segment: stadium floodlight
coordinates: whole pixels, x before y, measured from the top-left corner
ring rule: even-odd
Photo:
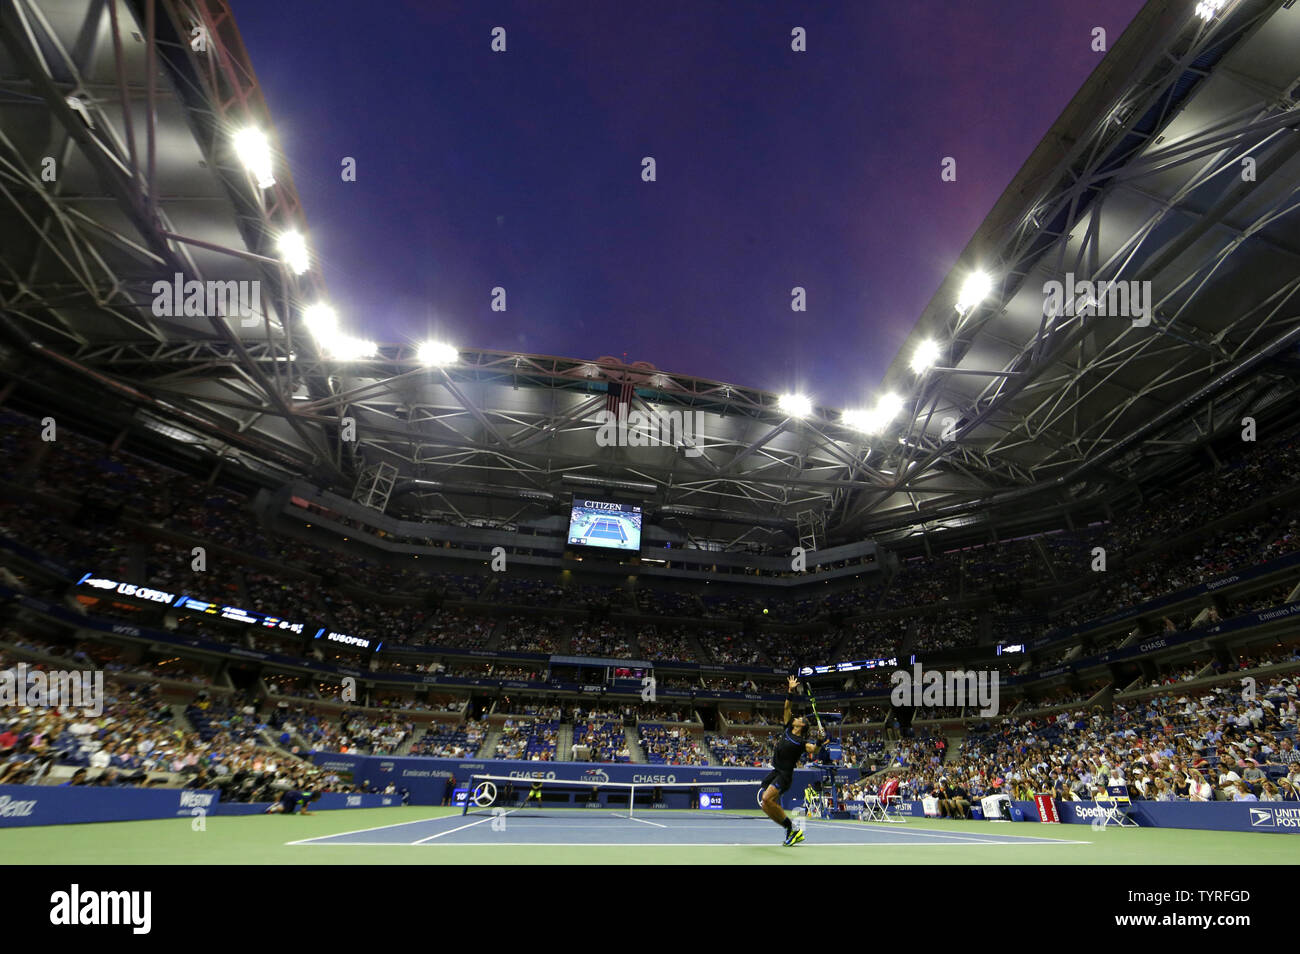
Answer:
[[[993,287],[993,280],[985,271],[976,271],[967,277],[961,288],[956,304],[956,310],[964,315],[977,306],[989,295]]]
[[[904,402],[902,397],[893,392],[887,392],[879,397],[876,404],[872,410],[876,432],[883,431],[903,409]]]
[[[291,230],[281,233],[277,241],[277,246],[281,259],[294,275],[300,275],[307,271],[310,266],[310,258],[305,239],[299,231]]]
[[[879,397],[876,403],[869,411],[863,412],[859,420],[859,428],[869,434],[879,434],[885,430],[903,408],[903,399],[894,392],[887,392]]]
[[[870,410],[860,409],[847,409],[842,412],[841,421],[844,426],[863,432],[870,432],[872,417]]]
[[[259,188],[267,188],[275,184],[270,144],[263,132],[253,127],[248,127],[235,134],[233,141],[235,152],[242,165],[254,176]]]
[[[1199,0],[1195,9],[1195,13],[1203,19],[1209,21],[1222,11],[1227,4],[1227,0]]]
[[[812,402],[806,395],[790,393],[781,395],[778,399],[778,406],[781,411],[791,417],[803,419],[812,413]]]
[[[903,398],[894,392],[887,392],[879,397],[873,407],[868,410],[861,409],[847,410],[842,413],[841,420],[844,425],[871,435],[880,434],[894,419],[902,409],[904,404]]]
[[[931,339],[926,339],[917,345],[910,362],[910,367],[915,374],[922,374],[937,363],[942,350],[938,342]]]
[[[429,340],[420,344],[417,350],[417,358],[422,365],[433,367],[439,367],[456,363],[459,359],[459,353],[457,348],[444,342]]]
[[[351,361],[374,356],[377,352],[377,346],[374,342],[361,339],[345,334],[333,334],[320,343],[328,358],[338,361]]]
[[[309,331],[318,341],[322,341],[337,334],[338,319],[335,310],[329,305],[322,303],[318,303],[308,306],[303,313],[303,319]]]

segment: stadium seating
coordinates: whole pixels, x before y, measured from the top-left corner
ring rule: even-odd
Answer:
[[[1300,523],[1282,508],[1236,516],[1234,500],[1259,500],[1298,484],[1300,457],[1295,439],[1283,439],[1111,522],[900,560],[898,571],[819,596],[758,596],[659,588],[643,580],[635,588],[414,570],[356,551],[318,545],[268,531],[236,490],[195,487],[191,477],[130,454],[112,452],[73,431],[42,455],[31,479],[21,484],[18,468],[33,450],[30,418],[3,412],[0,444],[13,451],[0,468],[8,490],[0,503],[0,537],[14,546],[33,545],[68,576],[10,561],[5,572],[29,593],[65,602],[90,618],[149,626],[228,648],[396,674],[445,676],[478,684],[547,683],[549,666],[511,653],[582,655],[728,667],[790,668],[809,660],[962,653],[988,635],[999,643],[1056,640],[1017,658],[999,660],[1009,674],[1032,675],[1119,647],[1152,631],[1183,633],[1281,605],[1295,590],[1295,573],[1219,590],[1214,599],[1178,596],[1199,584],[1256,568],[1300,549]],[[887,709],[876,705],[845,706],[875,728],[845,733],[846,756],[855,763],[893,762],[906,790],[920,790],[942,773],[965,775],[973,792],[1037,779],[1023,763],[1031,754],[1062,759],[1095,737],[1163,741],[1172,733],[1205,732],[1204,719],[1239,720],[1245,700],[1225,703],[1219,683],[1197,717],[1160,695],[1132,710],[1131,694],[1194,686],[1294,660],[1294,647],[1225,644],[1223,651],[1160,659],[1116,686],[1097,681],[1010,688],[1008,719],[968,732],[958,752],[946,753],[923,722],[970,724],[971,713],[950,706],[921,710],[907,740],[882,740]],[[469,690],[441,684],[437,703],[402,686],[374,692],[370,709],[344,708],[342,676],[266,667],[260,682],[235,699],[220,660],[145,649],[130,654],[94,635],[45,639],[10,631],[11,646],[72,656],[115,674],[189,688],[184,711],[197,745],[229,744],[254,753],[271,737],[288,749],[432,755],[477,756],[489,729],[486,722],[415,724],[415,713],[462,712]],[[718,763],[765,766],[784,688],[779,677],[747,672],[656,670],[659,689],[695,696],[639,706],[640,755],[654,764]],[[68,589],[84,570],[313,622],[386,644],[377,657],[347,646],[322,648],[302,633],[242,629],[202,614],[170,613]],[[493,751],[497,757],[555,760],[560,721],[552,712],[515,706]],[[716,703],[732,729],[711,731],[701,742],[687,730],[666,728],[665,719],[709,702],[711,693],[759,695],[742,709]],[[628,759],[622,719],[590,716],[572,734],[600,760]],[[1241,751],[1202,741],[1173,745],[1186,767],[1243,769]],[[1273,750],[1295,734],[1294,713],[1275,702],[1256,748]],[[62,765],[84,767],[93,753],[63,724],[47,741]],[[886,671],[858,674],[836,686],[871,696],[887,689]],[[1085,764],[1052,784],[1085,793],[1096,773]],[[1176,771],[1161,763],[1158,779],[1133,784],[1134,799],[1177,781]],[[93,473],[97,506],[88,512],[70,488]],[[1087,557],[1099,545],[1113,554],[1113,572],[1094,574]],[[597,620],[543,614],[557,608],[619,611]],[[1293,709],[1294,686],[1268,677],[1267,692]],[[1127,609],[1132,618],[1096,632],[1073,630]],[[209,546],[209,568],[196,573],[187,555],[194,544]],[[1286,781],[1285,766],[1265,763],[1261,775]],[[1158,541],[1198,534],[1186,547],[1164,547]],[[1121,772],[1134,761],[1098,751]],[[411,600],[415,591],[433,591],[444,603]],[[126,770],[140,756],[112,754]]]
[[[699,741],[687,730],[681,727],[671,728],[658,723],[641,722],[637,726],[639,740],[646,762],[652,764],[685,765],[701,765],[708,764],[708,760],[701,748]]]

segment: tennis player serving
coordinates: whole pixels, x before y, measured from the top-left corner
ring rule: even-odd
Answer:
[[[784,846],[792,846],[805,840],[803,832],[795,828],[781,806],[780,798],[793,784],[793,772],[804,755],[813,756],[821,745],[826,743],[824,732],[813,728],[805,717],[793,717],[793,704],[799,683],[793,675],[788,682],[789,690],[784,709],[784,731],[774,748],[772,760],[773,770],[761,782],[759,792],[759,804],[768,817],[785,829]]]

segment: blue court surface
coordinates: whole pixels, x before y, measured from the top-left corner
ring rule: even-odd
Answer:
[[[463,846],[651,846],[722,847],[780,845],[781,830],[764,816],[735,813],[704,815],[696,811],[655,811],[653,818],[629,817],[624,813],[558,809],[544,813],[507,810],[497,815],[449,815],[288,842],[291,846],[410,846],[414,847]],[[807,837],[798,850],[834,847],[911,846],[1056,846],[1090,844],[1083,841],[1004,834],[992,823],[987,830],[963,832],[926,830],[914,825],[812,820],[800,820]]]
[[[599,538],[608,539],[620,542],[626,541],[627,536],[619,522],[612,518],[602,518],[593,522],[584,534],[586,539]]]

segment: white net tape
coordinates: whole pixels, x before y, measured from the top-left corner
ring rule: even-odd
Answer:
[[[550,801],[554,803],[556,794],[584,796],[574,804],[583,806],[599,802],[603,806],[632,814],[635,810],[638,794],[658,792],[662,795],[681,793],[692,795],[718,793],[725,789],[747,788],[754,791],[756,804],[760,780],[721,781],[649,782],[629,783],[564,779],[540,779],[481,774],[474,774],[468,780],[464,811],[468,813],[490,810],[497,807],[526,807],[531,803],[543,807]]]

